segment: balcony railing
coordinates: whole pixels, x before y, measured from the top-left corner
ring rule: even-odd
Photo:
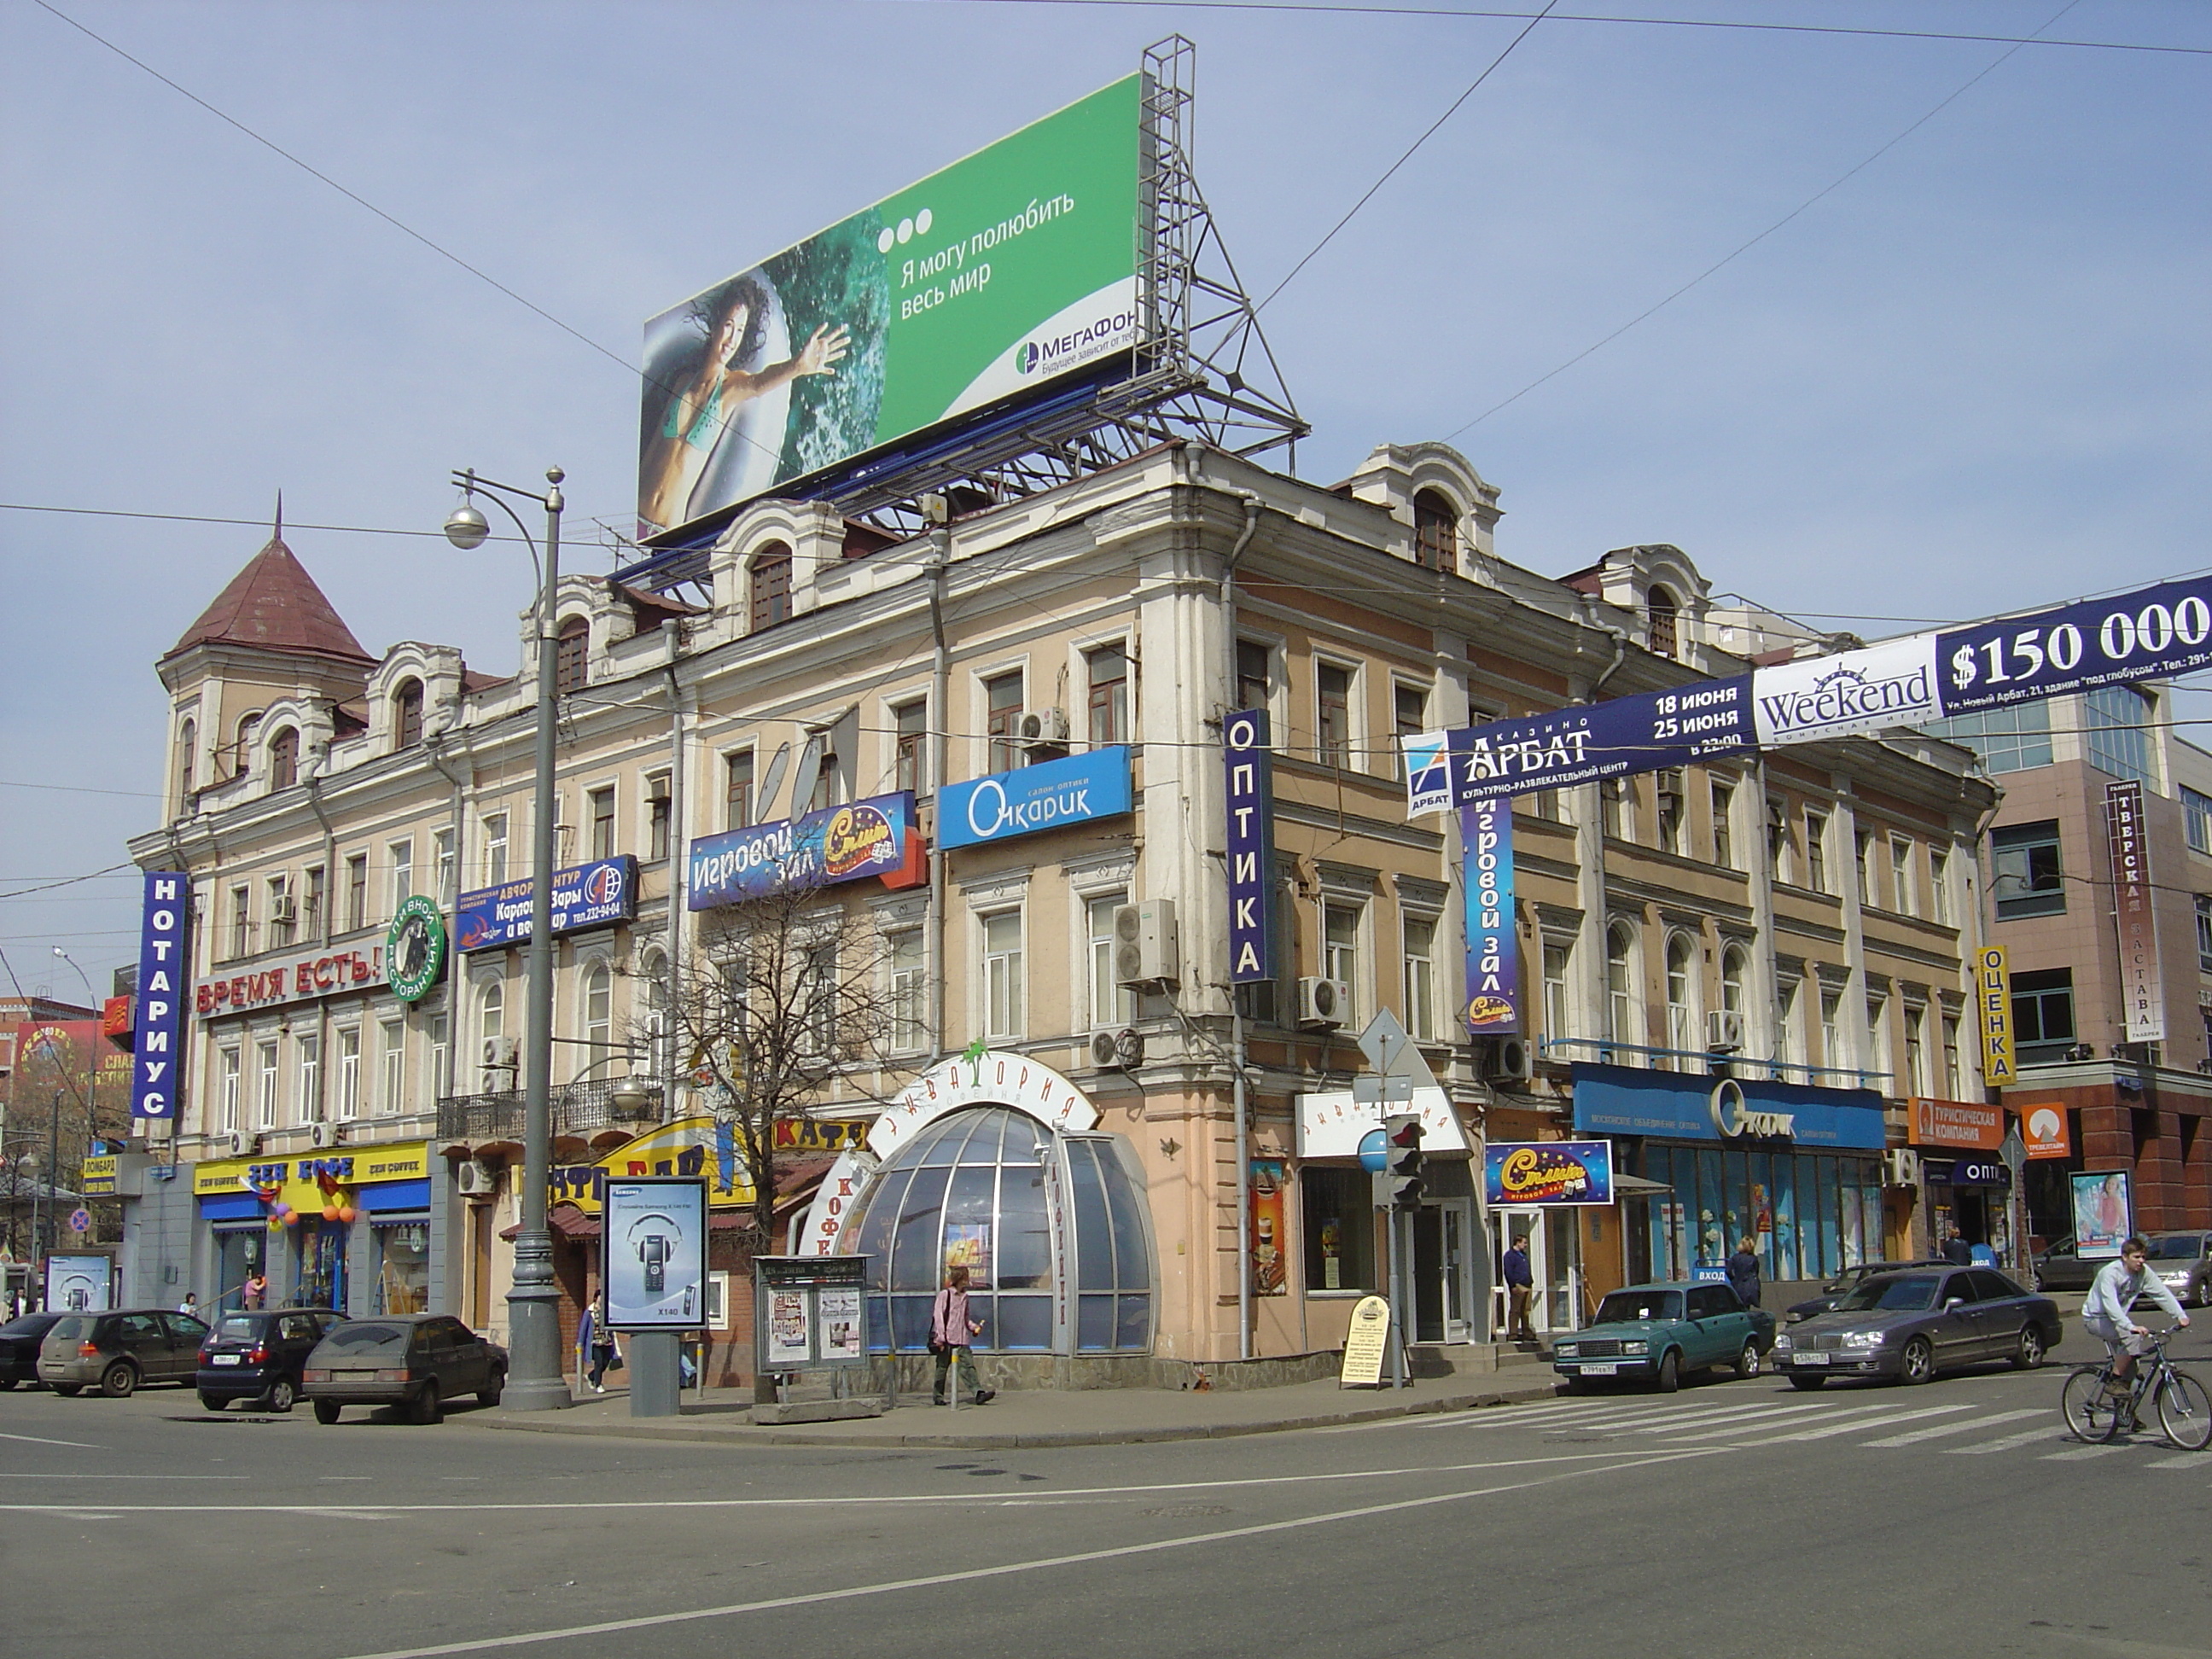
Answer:
[[[1659,1059],[1688,1061],[1705,1067],[1710,1075],[1751,1079],[1764,1072],[1774,1081],[1789,1082],[1794,1074],[1813,1086],[1875,1088],[1893,1079],[1892,1073],[1856,1068],[1816,1066],[1771,1058],[1757,1058],[1734,1053],[1644,1046],[1606,1039],[1545,1036],[1537,1040],[1536,1049],[1539,1059],[1570,1060],[1578,1050],[1602,1063],[1619,1063],[1618,1055],[1640,1055],[1649,1070],[1649,1060]],[[1678,1066],[1673,1068],[1682,1072],[1689,1067]]]
[[[617,1108],[615,1091],[627,1088],[631,1079],[592,1080],[554,1086],[549,1093],[553,1135],[587,1135],[607,1128],[640,1129],[659,1121],[660,1099],[656,1089],[641,1107],[628,1112]],[[441,1139],[475,1140],[520,1139],[524,1133],[526,1106],[525,1091],[516,1090],[441,1098],[438,1104],[438,1133]]]

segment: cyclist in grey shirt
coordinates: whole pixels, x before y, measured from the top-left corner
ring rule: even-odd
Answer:
[[[2147,1270],[2148,1244],[2140,1237],[2130,1237],[2123,1243],[2118,1258],[2105,1265],[2097,1273],[2082,1309],[2083,1327],[2105,1342],[2113,1363],[2113,1377],[2107,1391],[2116,1397],[2125,1397],[2130,1391],[2137,1357],[2149,1352],[2149,1331],[2132,1320],[2132,1308],[2138,1297],[2148,1294],[2172,1315],[2180,1328],[2190,1325],[2189,1316],[2161,1279]]]

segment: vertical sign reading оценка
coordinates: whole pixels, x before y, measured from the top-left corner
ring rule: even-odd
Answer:
[[[1510,799],[1489,797],[1460,808],[1465,922],[1465,1024],[1479,1036],[1509,1036],[1519,1033],[1521,1019]]]
[[[1268,982],[1276,977],[1272,890],[1273,866],[1272,764],[1268,716],[1265,711],[1243,710],[1228,714],[1224,722],[1231,968],[1229,978],[1231,984]]]
[[[183,872],[155,872],[144,875],[135,1028],[131,1115],[134,1120],[174,1121],[178,1112],[187,960],[185,946],[190,911],[190,878]]]
[[[2158,952],[2142,785],[2135,781],[2108,784],[2106,805],[2127,1035],[2130,1042],[2154,1042],[2165,1040],[2162,975]]]

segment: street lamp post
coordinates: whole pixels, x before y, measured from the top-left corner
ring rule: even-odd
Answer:
[[[508,1305],[509,1372],[503,1401],[511,1410],[534,1411],[564,1408],[574,1403],[563,1376],[548,1210],[551,1133],[550,1098],[553,1013],[550,893],[554,865],[557,639],[554,625],[563,471],[556,466],[545,474],[550,488],[543,494],[489,481],[468,470],[453,476],[466,497],[443,526],[451,543],[465,551],[483,544],[489,526],[473,500],[482,491],[513,520],[537,561],[539,549],[504,496],[541,502],[547,514],[534,626],[538,647],[532,920],[527,959],[528,1006],[523,1182]]]

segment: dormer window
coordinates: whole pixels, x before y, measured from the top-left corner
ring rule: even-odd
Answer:
[[[573,616],[562,623],[556,641],[555,683],[557,695],[567,695],[582,689],[586,683],[589,626],[586,618]]]
[[[1436,490],[1423,490],[1414,497],[1416,561],[1425,568],[1451,573],[1458,571],[1458,511],[1449,499]]]
[[[780,623],[790,617],[793,557],[789,546],[775,543],[755,556],[750,564],[750,632],[758,632]]]
[[[271,740],[269,748],[270,785],[272,790],[291,787],[298,781],[298,769],[300,735],[296,727],[286,726],[278,732]]]
[[[420,744],[422,736],[424,691],[422,681],[410,679],[402,684],[393,696],[393,722],[395,732],[395,750],[404,750]]]
[[[1669,589],[1656,585],[1650,589],[1647,604],[1649,647],[1656,653],[1670,658],[1678,654],[1678,602]]]

